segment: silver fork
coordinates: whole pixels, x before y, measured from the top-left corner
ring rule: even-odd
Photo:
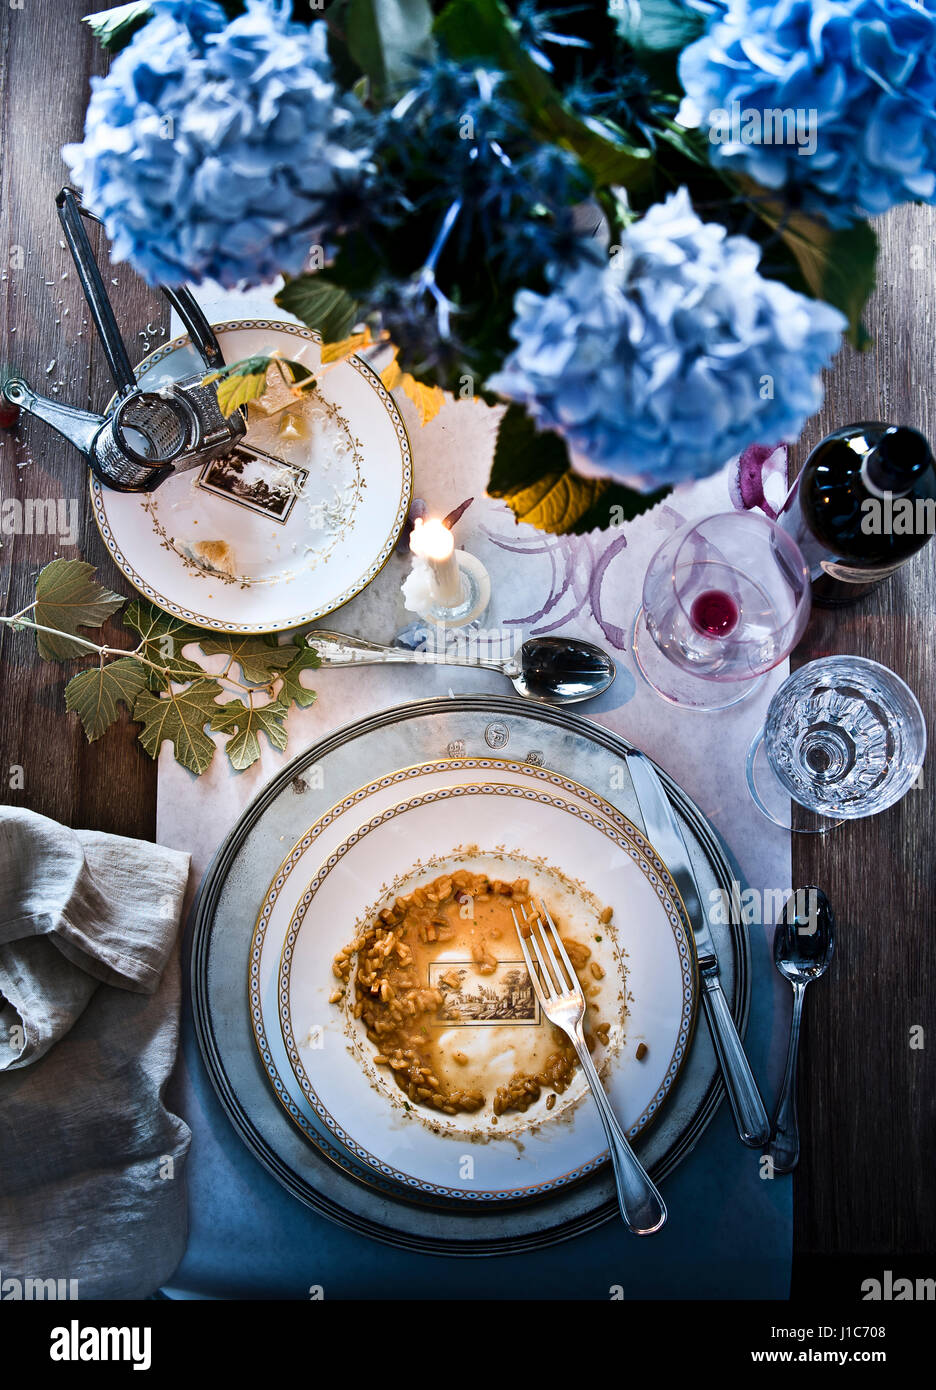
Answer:
[[[522,926],[513,907],[511,912],[530,979],[547,1019],[566,1033],[572,1042],[590,1086],[604,1126],[612,1160],[619,1203],[623,1219],[633,1234],[650,1235],[664,1226],[667,1213],[662,1197],[635,1155],[611,1106],[588,1050],[582,1026],[585,1010],[584,993],[553,920],[541,901],[537,909],[531,900],[534,916],[528,916],[525,905],[521,904]],[[534,968],[522,927],[526,926],[540,972]],[[537,925],[542,938],[542,952],[537,937]]]

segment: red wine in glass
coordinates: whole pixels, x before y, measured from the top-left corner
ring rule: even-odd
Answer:
[[[712,589],[700,593],[693,601],[690,611],[690,619],[696,630],[708,637],[726,637],[734,630],[740,617],[740,612],[737,604],[731,596],[722,590]]]

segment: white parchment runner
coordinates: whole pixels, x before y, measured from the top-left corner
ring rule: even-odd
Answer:
[[[581,538],[551,537],[515,522],[506,505],[485,498],[498,414],[480,403],[449,401],[433,421],[421,429],[416,410],[401,392],[397,402],[411,435],[415,469],[414,495],[426,501],[428,515],[443,516],[471,496],[474,500],[455,527],[456,544],[476,554],[490,570],[493,597],[485,628],[516,628],[522,639],[543,629],[581,636],[608,649],[617,663],[618,677],[606,696],[574,710],[610,727],[644,749],[678,781],[720,831],[751,890],[770,893],[770,921],[749,926],[757,987],[748,1040],[758,1057],[758,1078],[769,1111],[773,1107],[788,1036],[789,990],[771,968],[769,950],[777,892],[791,887],[790,834],[763,819],[749,798],[744,775],[745,752],[787,664],[770,673],[762,689],[733,709],[711,714],[680,711],[658,698],[637,672],[626,644],[649,558],[664,538],[688,519],[732,508],[727,472],[679,491],[652,512],[614,530]],[[311,671],[304,678],[319,694],[313,707],[289,713],[289,745],[283,754],[265,745],[261,759],[245,773],[234,773],[221,751],[199,779],[176,763],[167,744],[159,757],[158,841],[192,853],[191,885],[197,885],[218,846],[252,798],[290,759],[340,726],[388,707],[427,696],[481,692],[512,693],[506,678],[453,667],[374,667]],[[691,1283],[693,1262],[715,1259],[726,1281],[708,1296],[783,1297],[790,1259],[790,1201],[787,1181],[758,1182],[758,1156],[740,1147],[724,1114],[717,1128],[721,1136],[690,1162],[694,1191],[714,1207],[715,1231],[693,1245],[691,1218],[647,1254],[642,1241],[627,1247],[632,1262],[638,1245],[642,1259],[633,1267],[634,1296],[706,1297],[702,1284],[675,1293],[674,1270],[682,1269]],[[224,1253],[230,1241],[217,1235],[238,1189],[246,1194],[239,1141],[227,1132],[206,1134],[193,1170],[192,1241],[180,1274],[182,1288],[212,1291],[230,1286]],[[409,558],[395,555],[368,589],[320,625],[387,643],[414,619],[402,606],[400,587],[409,569]],[[300,1208],[283,1197],[294,1217],[286,1218],[271,1195],[266,1220],[282,1223],[281,1257],[236,1284],[243,1293],[290,1287],[292,1263],[304,1258],[287,1250]],[[224,295],[213,300],[200,296],[213,322],[239,317],[288,318],[265,297]],[[332,1280],[348,1279],[360,1297],[361,1237],[335,1238]],[[205,1100],[199,1081],[186,1070],[182,1079],[197,1141]],[[425,1268],[415,1256],[399,1257],[415,1290]],[[255,1192],[270,1180],[251,1164],[249,1186]],[[257,1238],[244,1214],[242,1238]],[[745,1234],[730,1236],[739,1219]],[[314,1226],[324,1240],[328,1222]],[[454,1262],[461,1271],[480,1262]]]

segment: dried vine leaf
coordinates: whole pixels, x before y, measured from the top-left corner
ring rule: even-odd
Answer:
[[[69,635],[77,636],[79,627],[100,628],[107,618],[123,605],[125,598],[101,585],[93,578],[95,567],[84,561],[57,559],[43,568],[37,579],[34,621],[43,626],[58,629],[58,635],[42,632],[36,632],[38,653],[45,660],[61,661],[86,654],[88,649],[69,639]]]
[[[273,747],[281,750],[287,746],[287,735],[284,722],[289,707],[278,699],[261,706],[246,703],[238,698],[216,707],[211,720],[211,730],[233,735],[226,744],[225,751],[236,771],[243,771],[260,758],[261,750],[259,734],[264,733]]]
[[[317,652],[306,644],[298,645],[294,649],[295,655],[289,666],[279,673],[282,677],[282,685],[277,698],[287,704],[293,703],[301,708],[310,707],[317,698],[316,692],[302,684],[300,678],[302,671],[320,668],[321,660]]]
[[[128,656],[80,672],[70,680],[65,690],[65,702],[68,710],[77,714],[81,721],[89,742],[98,739],[119,716],[118,703],[123,703],[129,713],[133,713],[137,698],[146,687],[146,670],[138,660]]]
[[[205,655],[223,654],[231,656],[239,666],[245,680],[256,685],[267,686],[293,662],[296,649],[291,645],[270,645],[262,636],[242,637],[235,634],[221,634],[216,637],[202,637],[201,647]]]
[[[139,742],[153,758],[157,758],[163,742],[171,742],[176,760],[198,776],[207,769],[215,752],[215,744],[204,730],[217,713],[216,697],[222,693],[222,687],[213,679],[198,679],[181,691],[169,690],[160,694],[144,689],[138,696],[132,716],[144,726],[139,735]]]
[[[203,668],[195,661],[181,655],[184,645],[202,641],[204,632],[142,600],[136,598],[128,606],[121,620],[140,636],[139,653],[149,662],[164,669],[167,673],[165,677],[147,667],[147,682],[151,689],[164,689],[169,681],[184,683],[205,675]]]

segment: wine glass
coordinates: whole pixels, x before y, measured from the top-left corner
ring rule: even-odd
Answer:
[[[764,674],[782,661],[798,641],[808,621],[811,595],[808,568],[793,538],[761,513],[728,511],[689,524],[667,539],[652,557],[644,579],[642,602],[634,623],[632,650],[640,673],[664,700],[687,709],[718,710],[738,703],[760,684]]]
[[[764,725],[751,744],[747,761],[748,785],[757,807],[773,822],[798,831],[824,833],[847,820],[874,815],[899,801],[917,780],[925,756],[927,737],[925,721],[915,694],[894,672],[872,660],[844,655],[815,659],[788,677],[771,699]]]

